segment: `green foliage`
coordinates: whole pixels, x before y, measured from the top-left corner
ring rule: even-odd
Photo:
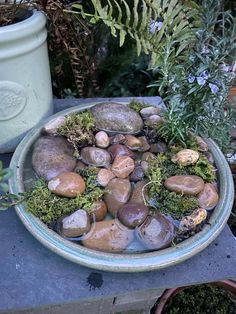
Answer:
[[[221,314],[234,314],[236,311],[236,306],[227,293],[222,289],[218,287],[212,287],[208,285],[199,285],[187,289],[181,292],[174,296],[168,301],[163,310],[165,314],[182,314],[184,308],[184,314],[206,314],[210,313]]]
[[[12,173],[11,169],[9,168],[3,168],[3,164],[1,160],[0,161],[0,211],[3,210],[5,210],[11,206],[14,205],[18,198],[16,195],[8,193],[9,189],[8,184],[6,183],[9,178],[11,177]]]
[[[72,113],[67,116],[66,117],[65,121],[57,130],[57,134],[60,135],[65,136],[69,142],[73,145],[75,149],[75,154],[77,158],[79,154],[78,149],[78,148],[85,145],[90,145],[94,143],[94,137],[93,133],[95,126],[94,119],[92,114],[91,111],[87,110],[78,114],[76,113]]]
[[[159,210],[165,214],[169,214],[175,219],[181,219],[184,215],[188,215],[198,206],[198,202],[196,196],[184,195],[168,191],[163,185],[164,181],[168,178],[175,175],[197,175],[207,182],[212,182],[215,178],[214,168],[203,154],[200,154],[199,160],[193,165],[185,166],[181,166],[172,162],[170,158],[184,147],[177,146],[170,146],[168,151],[165,153],[161,153],[154,157],[148,160],[148,169],[146,175],[149,180],[146,186],[148,193],[148,203],[152,208],[153,213],[154,211]],[[192,146],[196,147],[196,142],[190,138],[188,141]]]
[[[141,109],[142,109],[149,106],[149,105],[143,102],[138,101],[134,99],[132,100],[131,101],[128,106],[135,111],[139,113]]]
[[[69,214],[73,212],[78,209],[85,209],[89,214],[92,204],[102,197],[103,193],[102,189],[97,186],[90,181],[89,176],[86,177],[84,177],[85,183],[89,182],[88,186],[86,186],[86,190],[83,194],[79,194],[74,198],[61,197],[54,194],[49,190],[46,183],[41,180],[37,181],[34,187],[31,191],[24,193],[25,202],[27,210],[37,217],[43,222],[49,224],[55,221],[61,217]]]
[[[163,60],[154,67],[154,71],[159,75],[159,79],[151,87],[158,87],[160,93],[166,100],[167,110],[165,114],[165,122],[160,128],[160,134],[169,142],[173,142],[177,140],[184,143],[188,135],[187,130],[191,130],[196,134],[202,134],[213,139],[219,144],[221,148],[227,147],[229,140],[229,129],[232,122],[232,115],[229,109],[228,98],[229,88],[235,83],[235,74],[233,71],[232,62],[235,58],[236,46],[236,19],[231,16],[229,12],[223,10],[223,2],[212,0],[208,1],[202,0],[200,7],[200,22],[194,35],[196,40],[189,42],[189,47],[185,51],[185,59],[179,58],[176,53],[172,53],[174,43],[171,37],[166,44],[162,48],[162,52]]]
[[[177,0],[158,0],[153,1],[145,0],[134,0],[130,1],[124,0],[111,0],[107,1],[91,0],[95,11],[90,13],[85,11],[83,4],[75,4],[72,6],[75,10],[70,12],[76,14],[80,14],[84,18],[89,19],[90,23],[96,23],[101,21],[110,28],[111,34],[115,37],[119,36],[120,46],[122,46],[125,40],[128,35],[135,40],[137,48],[138,55],[143,51],[152,55],[152,60],[157,60],[160,53],[160,47],[165,43],[166,39],[170,34],[177,47],[179,52],[183,51],[193,36],[191,29],[192,27],[191,20],[193,16],[197,14],[196,5],[193,4],[193,1],[185,1],[181,3]]]
[[[11,169],[7,168],[3,168],[3,164],[1,160],[0,161],[0,192],[2,191],[6,193],[7,191],[8,193],[8,184],[5,182],[11,177],[12,173]]]
[[[153,199],[150,200],[150,204],[155,204],[155,210],[153,209],[154,212],[157,209],[161,211],[163,213],[169,215],[174,219],[181,220],[182,217],[192,213],[191,212],[198,207],[198,202],[197,198],[193,196],[187,195],[178,194],[174,192],[171,192],[162,187],[159,192],[157,196]]]
[[[205,156],[201,154],[198,161],[197,161],[194,165],[188,166],[188,170],[191,175],[196,175],[200,177],[206,182],[211,182],[216,179],[214,167],[210,164],[206,156]]]

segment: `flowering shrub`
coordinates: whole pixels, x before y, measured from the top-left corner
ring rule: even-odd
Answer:
[[[150,87],[158,87],[160,93],[166,100],[167,108],[166,117],[167,123],[162,125],[159,131],[164,137],[172,141],[178,140],[184,143],[188,130],[208,136],[216,140],[221,147],[227,146],[229,138],[229,132],[232,116],[230,111],[227,97],[228,97],[229,88],[235,83],[235,77],[234,66],[236,46],[236,20],[232,17],[228,11],[222,12],[222,1],[203,1],[201,6],[199,6],[200,14],[200,18],[198,22],[198,28],[194,30],[195,34],[194,40],[189,42],[188,48],[182,52],[181,56],[176,55],[172,57],[171,51],[176,49],[175,43],[170,38],[168,45],[162,46],[162,53],[163,57],[155,69],[155,70],[161,78]]]

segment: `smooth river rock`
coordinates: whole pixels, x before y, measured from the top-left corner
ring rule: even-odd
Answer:
[[[51,135],[55,135],[57,134],[57,130],[65,121],[65,116],[59,116],[55,118],[47,123],[46,124],[43,129],[43,132],[48,134]]]
[[[206,183],[203,190],[198,196],[198,202],[200,207],[207,209],[211,209],[216,206],[219,200],[219,196],[214,185],[210,183]]]
[[[117,156],[127,156],[133,158],[135,157],[135,154],[128,148],[124,145],[118,144],[113,144],[115,145],[111,145],[107,150],[110,154],[113,161],[116,157]]]
[[[97,148],[98,147],[103,148],[107,148],[109,146],[110,142],[110,140],[106,132],[103,131],[99,131],[101,132],[96,133],[95,138]]]
[[[151,115],[153,116],[149,116],[145,121],[145,125],[149,127],[155,127],[162,123],[163,123],[163,118],[162,118],[158,115]]]
[[[99,200],[95,202],[90,209],[90,213],[91,221],[102,221],[106,215],[107,213],[107,207],[104,201],[100,200]]]
[[[108,211],[115,217],[116,214],[118,209],[128,202],[131,192],[131,185],[129,180],[127,179],[114,178],[109,182],[104,191],[104,200],[108,208]]]
[[[137,167],[136,165],[131,175],[130,176],[130,180],[135,182],[139,181],[143,179],[145,174],[144,173],[143,169],[142,169],[141,165],[138,165]]]
[[[44,179],[48,181],[54,177],[55,177],[61,173],[65,172],[69,172],[74,170],[76,166],[76,160],[73,156],[74,150],[71,144],[67,142],[67,140],[62,137],[46,136],[41,137],[35,142],[32,157],[32,164],[35,171],[39,177]]]
[[[72,172],[65,172],[55,177],[48,182],[48,189],[54,193],[55,194],[60,196],[71,197],[76,197],[76,195],[81,194],[85,191],[85,183],[83,179],[79,174]]]
[[[138,113],[127,106],[121,104],[119,103],[109,102],[107,103],[98,104],[91,108],[91,110],[95,120],[95,124],[98,129],[109,132],[114,132],[126,134],[135,134],[141,131],[143,126],[143,122],[141,117]]]
[[[115,175],[112,171],[108,169],[103,168],[101,169],[100,169],[97,175],[97,180],[98,184],[104,187],[109,183],[109,181],[115,177]]]
[[[82,240],[82,244],[86,247],[92,249],[105,252],[117,252],[115,253],[121,252],[132,242],[134,238],[134,234],[132,230],[124,226],[116,219],[110,220],[97,222],[93,224],[89,233],[85,235],[84,239]]]
[[[207,213],[206,209],[202,208],[197,208],[199,209],[194,210],[191,215],[183,217],[180,222],[179,228],[181,232],[182,231],[193,230],[196,226],[203,222],[207,217]]]
[[[132,196],[131,194],[130,202],[135,203],[146,205],[145,204],[144,198],[147,199],[147,194],[144,187],[147,183],[146,179],[141,181],[138,181],[135,185],[132,191]]]
[[[148,207],[142,204],[137,203],[133,203],[129,202],[119,209],[117,213],[117,217],[121,222],[121,223],[129,228],[134,228],[138,226],[143,223],[145,219],[146,219],[149,212],[149,211]]]
[[[109,153],[104,149],[99,148],[95,147],[84,147],[81,151],[80,153],[82,161],[87,164],[90,165],[98,167],[105,167],[109,165],[111,161],[111,157]]]
[[[168,190],[178,193],[181,193],[191,195],[195,195],[200,193],[204,188],[204,181],[200,177],[193,175],[177,175],[169,178],[165,180],[164,185]]]
[[[147,248],[155,250],[164,248],[169,247],[175,235],[174,225],[163,215],[159,213],[154,216],[148,216],[142,225],[137,228],[137,236],[138,238]]]
[[[172,156],[171,161],[174,163],[176,163],[182,166],[187,166],[196,163],[199,158],[199,153],[196,151],[189,149],[183,149],[176,154]]]
[[[116,157],[112,165],[111,169],[115,176],[119,178],[123,178],[124,179],[128,177],[130,173],[132,173],[134,169],[134,160],[131,158],[127,156],[116,156]]]
[[[158,107],[154,107],[150,106],[151,107],[146,107],[142,109],[141,109],[140,113],[143,118],[145,119],[149,117],[150,116],[155,115],[159,115],[161,110],[162,109]]]
[[[139,138],[136,137],[132,135],[126,135],[126,140],[125,145],[131,150],[138,150],[142,147],[142,143]]]
[[[82,235],[86,233],[90,230],[90,218],[85,210],[79,210],[76,211],[70,215],[62,219],[62,232],[64,236],[69,237],[77,237]]]

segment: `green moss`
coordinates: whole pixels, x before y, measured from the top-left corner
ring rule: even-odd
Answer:
[[[209,162],[206,156],[200,154],[199,160],[193,165],[192,166],[188,166],[188,170],[191,175],[196,175],[202,178],[203,180],[207,182],[211,182],[216,179],[214,168]]]
[[[163,313],[168,314],[193,314],[207,314],[211,313],[220,314],[232,314],[236,313],[236,306],[229,296],[225,291],[220,288],[216,287],[212,287],[208,285],[199,285],[185,290],[179,293],[170,299],[164,308]]]
[[[152,208],[153,213],[154,212],[159,209],[162,213],[167,214],[172,216],[172,218],[179,220],[185,216],[191,214],[193,210],[197,208],[198,204],[197,198],[193,196],[187,195],[178,194],[174,192],[169,191],[163,187],[162,187],[158,195],[156,195],[154,199],[150,199],[150,204],[156,206]]]
[[[96,184],[93,176],[88,176],[84,178],[86,185],[86,189],[83,194],[79,194],[74,198],[61,197],[54,194],[49,190],[46,183],[41,180],[37,181],[34,187],[31,191],[24,193],[26,207],[26,211],[27,210],[37,217],[43,222],[49,224],[63,216],[71,213],[78,209],[85,209],[89,214],[92,204],[102,197],[104,191],[99,187]]]
[[[63,136],[65,136],[69,142],[73,145],[75,149],[75,154],[77,158],[79,154],[78,149],[78,148],[83,146],[86,145],[90,145],[94,144],[95,141],[93,132],[95,127],[94,119],[92,114],[91,111],[87,110],[78,114],[76,113],[72,113],[67,116],[66,117],[65,121],[57,130],[57,134]]]
[[[146,108],[144,107],[149,107],[150,105],[143,102],[140,102],[134,99],[134,100],[131,101],[128,106],[130,106],[128,107],[139,113],[141,109]]]
[[[170,215],[175,219],[180,219],[184,216],[190,214],[198,205],[197,198],[193,196],[179,194],[169,191],[163,186],[163,182],[168,178],[175,175],[196,175],[202,178],[206,182],[210,182],[216,178],[212,166],[204,155],[200,154],[200,158],[196,164],[188,166],[179,166],[171,161],[172,155],[184,148],[180,147],[172,146],[166,154],[162,153],[148,160],[148,166],[147,175],[149,182],[147,185],[148,197],[149,201],[148,202],[151,207],[153,212],[157,210]]]

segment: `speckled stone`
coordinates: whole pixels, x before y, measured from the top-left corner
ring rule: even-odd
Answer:
[[[116,156],[116,157],[112,165],[111,169],[115,176],[119,178],[123,178],[124,179],[128,177],[130,173],[132,173],[134,169],[134,160],[131,158],[127,156]]]
[[[98,184],[104,187],[109,183],[109,181],[115,177],[115,175],[112,171],[108,169],[103,168],[101,169],[100,169],[97,175],[97,180]]]
[[[92,113],[94,117],[96,126],[100,130],[111,132],[117,132],[127,134],[135,134],[141,131],[143,126],[143,122],[141,117],[138,113],[127,106],[118,103],[110,102],[98,104],[91,108]]]
[[[74,170],[76,166],[76,160],[73,156],[74,150],[71,144],[66,141],[63,137],[44,136],[41,137],[35,142],[32,157],[32,164],[35,171],[39,177],[44,179],[48,181],[54,177],[64,172],[69,172]]]

